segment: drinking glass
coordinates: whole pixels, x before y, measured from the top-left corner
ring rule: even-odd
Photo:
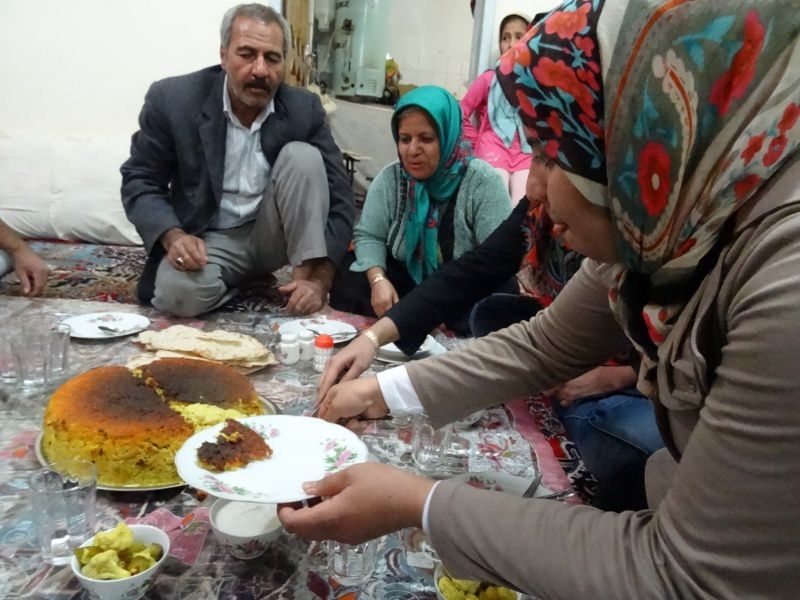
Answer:
[[[69,367],[69,356],[71,329],[68,324],[58,323],[52,326],[50,330],[51,336],[51,373],[54,379],[62,377],[68,373]]]
[[[356,545],[352,545],[329,540],[327,544],[328,559],[327,560],[329,576],[343,585],[355,585],[365,582],[373,572],[377,561],[377,551],[382,538],[378,538]]]
[[[0,384],[8,384],[10,385],[16,383],[16,374],[13,354],[9,337],[3,336],[0,339]]]
[[[78,547],[94,534],[95,521],[96,483],[96,468],[94,464],[76,459],[68,459],[60,462],[52,468],[43,468],[33,473],[29,480],[29,488],[41,554],[45,560],[56,565],[66,564],[71,560],[74,548]]]
[[[468,471],[470,462],[471,448],[469,440],[462,436],[457,434],[454,427],[449,426],[443,442],[443,455],[442,459],[444,469],[450,474],[460,474]]]
[[[442,467],[444,458],[444,449],[447,442],[449,428],[435,429],[425,415],[415,415],[412,432],[412,456],[414,463],[419,470],[428,473],[437,471]]]
[[[32,390],[46,385],[50,382],[52,361],[51,352],[51,339],[49,331],[41,331],[25,329],[10,341],[18,383],[24,390]]]

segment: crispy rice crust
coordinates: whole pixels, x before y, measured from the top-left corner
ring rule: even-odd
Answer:
[[[215,442],[204,442],[198,449],[198,459],[203,467],[216,471],[233,470],[244,466],[253,461],[268,458],[272,455],[272,450],[260,435],[250,428],[232,419],[227,419],[225,427],[221,430]]]
[[[236,409],[247,415],[263,414],[263,408],[249,380],[228,367],[189,359],[162,359],[152,365],[164,362],[169,364],[148,369],[146,378],[138,377],[125,368],[118,366],[96,368],[78,375],[61,385],[53,395],[45,412],[42,448],[45,457],[52,463],[73,457],[95,462],[100,485],[139,488],[180,484],[174,462],[175,453],[194,432],[192,425],[170,407],[169,396],[175,394],[174,400],[189,404],[207,404]],[[167,390],[163,398],[156,390]]]
[[[143,366],[141,370],[147,383],[155,388],[167,400],[190,404],[199,403],[242,411],[246,414],[262,414],[261,404],[250,381],[230,367],[208,361],[201,361],[183,358],[164,358]]]

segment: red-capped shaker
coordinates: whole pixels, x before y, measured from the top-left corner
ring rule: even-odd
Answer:
[[[324,371],[328,361],[333,354],[334,340],[330,335],[324,334],[319,334],[314,341],[314,349],[313,362],[315,371],[320,372]]]

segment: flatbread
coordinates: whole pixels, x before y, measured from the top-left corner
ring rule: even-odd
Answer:
[[[149,352],[139,353],[131,356],[126,363],[126,367],[132,370],[140,368],[156,360],[163,358],[185,358],[214,363],[227,365],[234,369],[240,374],[247,375],[255,372],[273,363],[259,364],[244,364],[228,362],[215,361],[195,355],[170,351],[159,350],[155,352]]]
[[[170,351],[248,368],[264,366],[277,363],[275,357],[266,347],[253,337],[239,333],[216,330],[208,332],[182,325],[175,325],[160,331],[146,331],[139,334],[137,341],[152,351]]]

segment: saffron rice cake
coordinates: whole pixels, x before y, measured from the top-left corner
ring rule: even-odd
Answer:
[[[181,484],[174,463],[175,453],[194,432],[227,419],[264,414],[264,409],[248,379],[229,367],[197,360],[179,358],[158,360],[134,372],[118,366],[96,368],[72,378],[57,389],[47,407],[44,422],[42,452],[48,461],[56,463],[65,458],[79,458],[96,463],[99,484],[103,486],[142,488]]]

